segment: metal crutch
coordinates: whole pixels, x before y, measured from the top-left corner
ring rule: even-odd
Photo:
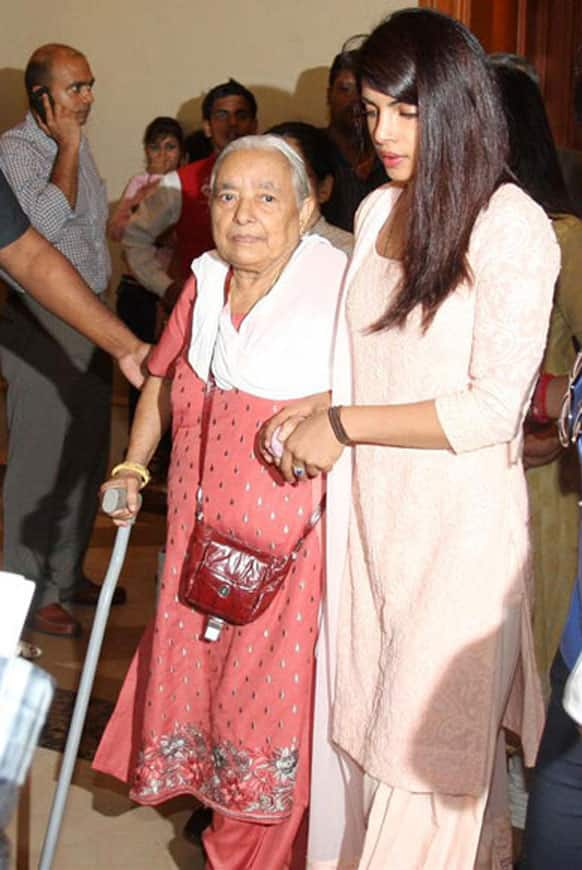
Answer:
[[[131,529],[130,525],[118,529],[108,568],[99,597],[74,709],[68,734],[58,781],[52,804],[47,828],[40,857],[39,870],[51,870],[62,824],[71,781],[95,676],[113,596],[125,558]],[[107,514],[124,506],[125,494],[124,490],[111,488],[104,493],[101,507]]]

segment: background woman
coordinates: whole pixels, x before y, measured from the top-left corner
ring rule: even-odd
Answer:
[[[551,692],[545,726],[531,783],[528,805],[523,857],[519,864],[520,870],[543,870],[547,867],[568,868],[577,866],[582,852],[582,568],[582,525],[578,545],[578,564],[567,617],[560,643],[551,668]],[[568,377],[558,375],[550,382],[545,403],[545,412],[550,419],[558,418],[562,409],[562,398],[569,389]],[[570,402],[569,411],[562,421],[567,439],[571,440],[581,409],[578,389],[578,398]],[[578,354],[572,377],[579,381],[579,373],[582,367],[582,355]],[[574,436],[580,457],[580,436]]]
[[[290,487],[254,454],[258,429],[283,403],[330,389],[331,342],[346,256],[318,236],[302,236],[313,207],[309,182],[299,155],[278,136],[240,138],[221,152],[212,174],[211,217],[216,250],[193,262],[194,279],[186,286],[150,363],[151,375],[143,389],[125,463],[108,486],[126,485],[130,510],[119,515],[122,522],[135,512],[138,485],[172,412],[173,448],[169,477],[167,555],[157,615],[141,643],[96,758],[95,766],[131,783],[131,796],[140,803],[157,804],[179,794],[193,794],[215,811],[212,824],[203,837],[209,868],[240,870],[289,867],[292,846],[308,801],[313,652],[321,590],[320,525],[309,535],[286,582],[269,608],[255,621],[238,629],[227,625],[216,643],[203,641],[205,617],[177,602],[177,589],[194,524],[204,387],[210,367],[218,388],[213,394],[202,474],[205,518],[218,530],[281,555],[291,552],[323,494],[321,481]]]
[[[183,156],[183,130],[175,118],[159,116],[149,123],[144,134],[143,143],[145,158],[145,171],[134,175],[125,187],[120,200],[108,223],[108,236],[111,241],[121,242],[127,224],[141,202],[158,184],[163,175],[178,168]],[[121,319],[143,340],[151,344],[155,340],[159,306],[159,297],[142,287],[128,269],[122,277],[117,290],[117,311]],[[157,257],[161,265],[166,269],[172,257],[173,250],[171,232],[158,242]],[[129,421],[131,426],[139,394],[138,390],[130,387],[129,398]]]
[[[556,426],[548,412],[548,401],[558,385],[551,383],[555,376],[570,370],[575,356],[575,342],[582,343],[582,222],[575,215],[561,170],[556,148],[535,74],[522,58],[492,55],[489,60],[499,86],[510,138],[510,168],[525,191],[541,205],[552,220],[561,253],[561,269],[556,288],[542,370],[525,427],[524,456],[530,500],[530,521],[535,584],[533,626],[536,657],[544,691],[548,690],[550,666],[557,649],[570,598],[570,591],[577,564],[579,470],[574,448],[563,450],[558,439]],[[513,753],[509,761],[511,812],[514,829],[524,829],[527,804],[527,786],[519,754]],[[557,400],[561,401],[564,389],[559,386]]]
[[[520,184],[544,209],[552,220],[561,253],[561,268],[556,290],[542,369],[548,375],[563,375],[571,369],[576,355],[575,344],[582,345],[582,222],[575,215],[562,174],[554,141],[539,88],[526,72],[513,67],[493,63],[493,69],[500,89],[510,135],[510,166]],[[525,443],[525,456],[528,467],[527,479],[530,496],[535,583],[534,636],[538,664],[543,682],[547,686],[549,668],[557,648],[568,607],[572,578],[576,574],[577,558],[579,470],[575,450],[562,451],[554,424],[539,408],[538,420],[535,416]],[[539,389],[534,397],[534,410],[540,394]],[[539,384],[547,389],[547,378]]]
[[[521,428],[543,352],[560,253],[545,213],[515,185],[506,182],[507,134],[499,99],[478,42],[460,23],[429,10],[397,12],[373,32],[360,51],[362,95],[371,136],[393,183],[370,195],[360,209],[335,358],[333,409],[319,408],[303,422],[289,421],[281,467],[286,478],[300,464],[311,474],[334,467],[328,494],[328,584],[346,570],[339,626],[333,738],[364,772],[367,827],[360,868],[460,868],[481,867],[511,866],[509,830],[496,814],[492,782],[506,770],[501,725],[521,733],[529,763],[533,761],[543,721],[543,708],[534,661],[529,608],[529,556],[526,489],[521,457]],[[313,816],[312,864],[357,856],[325,844],[321,826]]]

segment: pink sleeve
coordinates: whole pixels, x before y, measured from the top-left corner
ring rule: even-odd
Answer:
[[[474,278],[476,301],[469,383],[463,391],[438,397],[436,407],[440,423],[454,451],[459,453],[511,441],[520,430],[544,351],[555,282],[559,273],[560,253],[550,221],[540,207],[514,185],[505,185],[496,192],[474,231],[470,246],[469,259]]]
[[[141,172],[130,179],[123,192],[119,202],[108,223],[108,236],[111,241],[120,242],[133,212],[145,196],[155,188],[162,176],[158,175],[150,175]]]
[[[122,195],[122,199],[130,199],[149,181],[149,176],[145,173],[141,173],[132,177],[129,181]]]
[[[173,378],[175,361],[185,350],[190,337],[193,307],[196,294],[196,282],[193,274],[186,281],[158,343],[154,348],[148,359],[148,369],[150,374],[157,377]]]

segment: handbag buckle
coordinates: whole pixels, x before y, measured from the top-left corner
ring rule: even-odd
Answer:
[[[205,641],[214,642],[219,639],[225,622],[221,618],[214,616],[210,616],[206,623],[203,638]]]

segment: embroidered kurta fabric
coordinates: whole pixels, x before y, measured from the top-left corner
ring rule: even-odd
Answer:
[[[411,791],[478,796],[487,788],[491,756],[502,719],[522,736],[528,764],[533,762],[543,721],[543,710],[534,664],[528,600],[530,588],[527,493],[520,457],[520,432],[543,352],[560,252],[550,225],[542,210],[514,185],[505,185],[496,192],[473,229],[468,256],[474,280],[445,298],[428,330],[423,333],[419,311],[412,312],[403,328],[371,334],[365,330],[384,310],[400,279],[400,264],[380,257],[375,250],[377,231],[357,235],[356,256],[361,264],[349,280],[346,309],[352,348],[354,402],[358,404],[396,404],[436,399],[436,410],[452,450],[426,450],[368,446],[356,446],[345,594],[339,624],[338,665],[334,739],[370,774],[388,785]],[[515,653],[505,640],[509,624],[519,626],[520,654],[514,681],[503,677]],[[388,187],[371,196],[369,210],[385,220],[395,195]]]

